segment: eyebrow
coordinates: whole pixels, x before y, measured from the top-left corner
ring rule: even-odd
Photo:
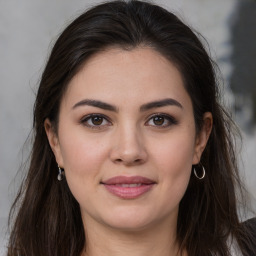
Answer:
[[[155,101],[144,104],[140,107],[140,111],[143,112],[151,109],[156,108],[167,106],[176,106],[182,109],[183,109],[183,106],[177,100],[170,98],[166,98],[168,99],[158,100],[160,101]],[[107,103],[97,100],[84,99],[76,103],[72,108],[73,109],[74,109],[81,106],[91,106],[115,112],[118,112],[118,108],[117,107]]]
[[[91,106],[99,108],[106,110],[112,111],[114,112],[118,112],[118,111],[117,107],[114,106],[104,102],[98,100],[94,100],[87,99],[80,101],[73,106],[72,109],[74,109],[80,106]]]
[[[167,106],[176,106],[182,109],[183,109],[183,106],[176,100],[171,98],[168,98],[161,100],[148,103],[141,106],[140,109],[141,113],[142,111],[146,111],[149,110],[153,108],[157,108]]]

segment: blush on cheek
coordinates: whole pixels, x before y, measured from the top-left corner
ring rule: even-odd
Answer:
[[[94,165],[94,163],[99,161],[101,159],[100,158],[104,157],[104,149],[101,144],[102,143],[91,143],[87,141],[82,142],[81,140],[70,139],[66,141],[67,143],[63,142],[63,149],[62,153],[63,157],[69,165],[73,166],[80,165],[82,169],[87,167],[86,166]]]
[[[158,160],[158,165],[164,170],[169,170],[168,166],[174,168],[170,168],[179,172],[183,169],[187,169],[188,166],[192,167],[192,161],[194,153],[193,147],[192,146],[186,147],[185,144],[183,145],[179,143],[177,145],[170,143],[170,144],[155,150],[154,154],[154,158]]]

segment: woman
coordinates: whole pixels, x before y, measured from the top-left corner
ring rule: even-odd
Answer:
[[[256,255],[255,239],[251,222],[241,225],[238,218],[235,188],[241,188],[233,145],[232,133],[233,125],[228,115],[218,103],[218,92],[213,63],[196,35],[173,14],[155,5],[138,1],[113,1],[94,7],[80,16],[65,29],[54,46],[42,76],[34,108],[34,129],[35,135],[29,171],[14,205],[19,207],[10,238],[8,255],[88,255],[169,255],[195,256],[214,255]]]

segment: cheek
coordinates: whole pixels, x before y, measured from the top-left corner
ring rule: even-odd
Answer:
[[[163,185],[165,191],[172,192],[172,195],[176,195],[178,201],[180,200],[184,193],[187,187],[190,178],[193,158],[194,152],[194,141],[192,136],[185,135],[190,133],[181,133],[167,139],[165,141],[162,145],[156,148],[153,154],[156,167],[158,168],[160,181]]]
[[[79,202],[79,197],[86,197],[87,192],[91,189],[95,189],[95,184],[100,181],[100,173],[104,164],[107,154],[107,149],[105,144],[98,140],[94,138],[90,137],[85,137],[84,135],[78,132],[71,134],[73,135],[69,137],[67,133],[62,133],[66,135],[60,138],[61,144],[61,152],[63,160],[65,172],[65,175],[71,191],[75,197]]]
[[[190,133],[180,133],[165,139],[154,149],[155,160],[158,161],[158,165],[163,166],[167,173],[168,172],[172,172],[172,168],[170,167],[182,167],[182,166],[191,168],[192,166],[192,162],[194,154],[194,151],[195,145],[193,136],[189,136]],[[181,172],[182,172],[182,168],[176,171]]]
[[[101,177],[101,171],[106,159],[107,152],[106,146],[102,143],[91,138],[84,138],[80,136],[74,136],[71,138],[66,138],[62,140],[61,149],[62,154],[64,163],[66,179],[71,192],[78,202],[79,204],[86,205],[91,208],[91,198],[96,194],[98,186],[97,186],[100,181]]]
[[[76,133],[74,132],[72,136],[68,137],[64,135],[62,139],[60,139],[61,143],[61,153],[63,158],[64,166],[67,171],[78,172],[86,173],[88,171],[95,169],[94,167],[98,166],[102,161],[102,160],[106,154],[106,146],[99,139],[86,136],[82,134]]]

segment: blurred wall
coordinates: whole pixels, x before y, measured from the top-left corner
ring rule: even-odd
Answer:
[[[244,1],[239,1],[238,6],[236,9],[236,14],[233,18],[231,24],[231,37],[233,50],[232,51],[231,62],[233,67],[233,71],[230,80],[230,86],[235,96],[236,100],[234,106],[234,110],[239,117],[239,119],[243,119],[243,125],[245,129],[256,123],[256,45],[255,47],[256,39],[256,1],[242,0]],[[249,116],[244,114],[245,110],[244,105],[249,104],[250,109]]]
[[[26,159],[30,146],[22,147],[31,129],[32,123],[32,109],[39,78],[50,50],[59,33],[69,22],[85,9],[102,1],[92,0],[60,0],[0,0],[0,84],[1,88],[0,99],[0,222],[0,254],[3,256],[8,213],[20,180],[19,176],[14,180],[16,173],[20,166]],[[213,58],[218,62],[228,86],[233,69],[230,61],[232,53],[230,22],[233,16],[237,14],[238,0],[164,0],[154,1],[174,12],[184,21],[202,33],[209,42]],[[256,182],[255,165],[256,137],[254,131],[249,134],[245,134],[245,144],[243,152],[247,181],[250,191],[256,195],[255,186]],[[226,100],[231,107],[235,98],[227,85],[226,92]]]

